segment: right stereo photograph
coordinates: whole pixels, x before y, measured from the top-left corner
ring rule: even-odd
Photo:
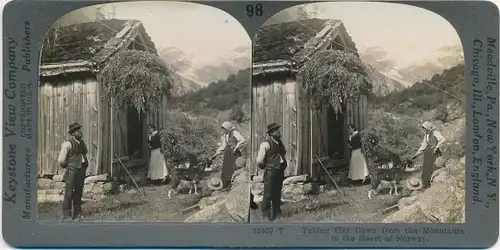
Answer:
[[[257,32],[253,39],[251,159],[251,222],[278,221],[284,223],[465,223],[465,91],[463,50],[459,36],[450,23],[436,13],[416,7],[389,3],[315,3],[299,5],[283,10],[270,18]]]

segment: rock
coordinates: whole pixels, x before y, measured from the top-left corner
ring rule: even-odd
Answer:
[[[282,196],[285,198],[290,198],[298,194],[303,194],[303,189],[302,185],[298,184],[289,184],[291,185],[287,185],[283,186],[282,192]]]
[[[54,182],[63,182],[64,179],[64,175],[62,174],[58,174],[60,175],[54,175],[52,179]]]
[[[293,201],[298,202],[309,199],[307,196],[303,195],[296,195],[292,197]]]
[[[54,181],[49,179],[41,178],[39,179],[37,179],[37,188],[40,189],[49,189],[54,188]]]
[[[431,183],[434,184],[442,184],[454,186],[458,185],[456,179],[448,172],[450,171],[445,168],[442,169],[444,170],[439,172],[437,171],[436,171],[433,173],[433,177],[431,179]],[[434,174],[434,173],[438,172],[437,173],[435,176]]]
[[[247,168],[242,168],[237,170],[236,170],[234,174],[232,176],[232,181],[233,185],[240,183],[248,183],[249,181],[249,173]]]
[[[302,186],[302,193],[305,195],[310,195],[317,194],[319,191],[319,185],[315,183],[307,183],[303,185]]]
[[[464,166],[461,164],[460,163],[460,159],[454,158],[450,158],[446,163],[446,168],[451,169],[449,170],[457,168],[457,166],[462,166],[460,165]]]
[[[84,193],[89,193],[98,194],[103,193],[103,189],[104,183],[89,183],[84,186]]]
[[[254,193],[254,202],[257,203],[262,203],[263,197],[262,195],[255,195]]]
[[[218,196],[225,195],[223,194],[225,193],[220,190],[215,190],[217,191],[213,191],[211,194],[211,196]]]
[[[107,174],[100,174],[102,175],[90,176],[85,179],[85,182],[86,184],[96,182],[102,182],[109,181],[109,175]]]
[[[413,204],[418,200],[418,196],[411,196],[409,197],[405,197],[401,198],[398,202],[398,206],[400,210]]]
[[[464,155],[460,160],[460,163],[465,166],[466,164],[466,159]]]
[[[325,194],[329,196],[335,196],[340,195],[339,191],[335,189],[332,189],[325,192]]]
[[[438,223],[443,223],[447,221],[451,213],[455,207],[458,202],[455,193],[457,190],[456,186],[447,185],[445,184],[438,183],[433,185],[428,189],[423,192],[419,197],[419,201],[418,203],[421,210],[428,218],[432,218],[433,222]],[[463,203],[466,201],[459,201]]]
[[[64,195],[56,194],[38,194],[37,198],[37,202],[40,203],[61,203],[64,199]]]
[[[104,194],[107,194],[118,193],[118,187],[117,183],[113,182],[107,182],[106,184],[105,182],[102,188]]]
[[[140,192],[136,189],[130,189],[125,191],[127,192],[125,193],[130,194],[136,194]]]
[[[210,197],[205,197],[203,198],[199,201],[199,205],[200,209],[203,209],[212,205],[220,201],[225,199],[227,197],[223,196],[208,196]]]
[[[418,203],[415,203],[395,212],[391,214],[382,221],[384,223],[429,223],[431,222],[420,209]]]
[[[421,194],[422,192],[423,191],[416,190],[410,193],[412,194],[409,196],[417,196]]]
[[[447,161],[448,160],[443,157],[438,157],[435,161],[435,165],[440,168],[445,167]]]
[[[257,183],[262,183],[263,181],[263,175],[255,175],[254,177],[253,175],[252,182]]]
[[[303,194],[307,194],[306,195],[314,193],[313,192],[313,187],[312,183],[308,183],[302,186],[302,190]]]
[[[226,200],[224,199],[203,209],[193,214],[184,220],[184,222],[235,222],[231,217],[228,212],[225,205]]]
[[[252,194],[255,195],[262,195],[263,194],[263,190],[261,189],[257,190],[251,190]]]
[[[249,199],[250,196],[249,191],[249,180],[247,177],[244,182],[238,183],[233,183],[233,185],[226,197],[225,207],[232,218],[237,219],[241,219],[241,222],[245,222],[247,217],[249,213],[250,206]]]
[[[63,182],[53,182],[54,188],[61,189],[65,189],[66,184]]]
[[[42,193],[37,195],[37,202],[40,203],[62,203],[62,202],[64,199],[64,195],[62,194],[44,194]],[[82,197],[82,201],[88,201],[91,199],[83,198]]]
[[[264,183],[252,183],[252,188],[250,189],[254,190],[258,190],[263,191],[264,187]]]
[[[449,169],[450,174],[453,176],[457,177],[461,175],[462,175],[463,172],[465,172],[465,165],[459,162],[461,161],[457,159],[451,159],[447,162],[446,167],[448,169]]]
[[[43,195],[60,195],[64,193],[63,190],[57,189],[45,189],[43,190],[37,190],[37,194],[38,196]]]
[[[307,174],[303,174],[305,175],[293,176],[287,178],[283,181],[283,185],[287,185],[291,184],[307,182],[305,181],[309,180],[309,175]]]

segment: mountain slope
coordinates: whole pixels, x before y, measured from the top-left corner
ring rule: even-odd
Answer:
[[[372,67],[367,65],[368,72],[370,80],[372,81],[373,89],[372,91],[375,96],[385,96],[394,91],[400,91],[410,84],[402,80],[395,77],[381,72]]]

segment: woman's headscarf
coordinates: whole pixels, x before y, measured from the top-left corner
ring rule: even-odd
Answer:
[[[430,132],[436,129],[436,128],[431,122],[425,121],[427,122],[424,122],[421,126],[429,132]]]
[[[234,125],[231,123],[227,121],[226,121],[222,123],[221,127],[225,129],[228,132],[233,131],[231,130],[235,129]]]

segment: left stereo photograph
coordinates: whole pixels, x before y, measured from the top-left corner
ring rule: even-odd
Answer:
[[[37,127],[38,221],[45,222],[75,223],[124,221],[145,222],[196,222],[249,223],[250,198],[248,162],[247,158],[250,132],[251,80],[251,40],[244,28],[235,18],[220,9],[200,4],[176,2],[125,2],[90,6],[70,12],[56,21],[46,33],[41,55]]]

